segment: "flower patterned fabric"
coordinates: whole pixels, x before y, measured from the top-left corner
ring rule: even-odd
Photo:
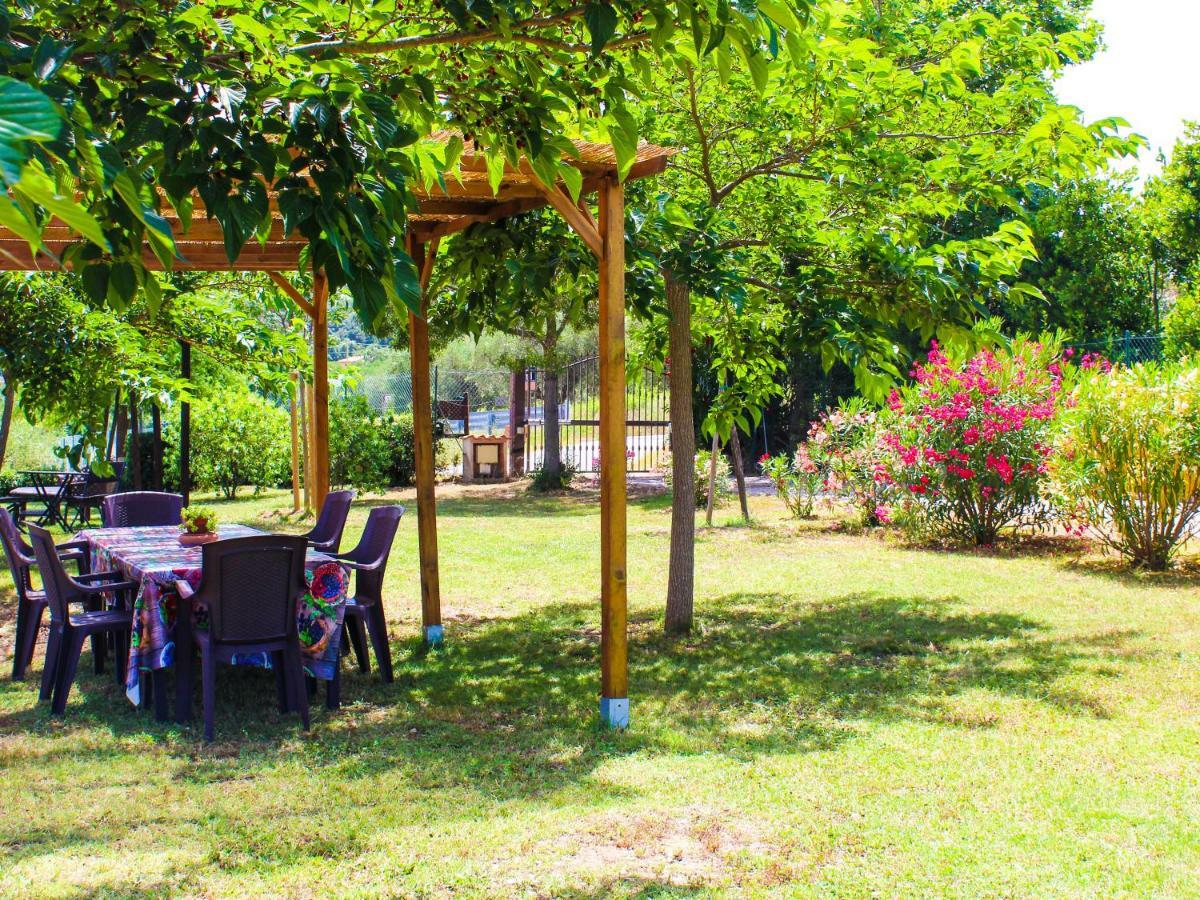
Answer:
[[[179,579],[198,589],[202,573],[202,547],[185,548],[178,543],[178,526],[92,529],[81,532],[77,539],[88,541],[94,571],[120,571],[125,578],[140,584],[133,608],[133,626],[126,686],[127,697],[136,705],[141,702],[139,673],[173,666],[175,654],[174,629],[178,595],[175,585]],[[310,550],[306,562],[306,578],[309,588],[298,604],[298,630],[306,673],[323,680],[332,680],[339,661],[340,643],[349,579],[348,569],[326,555]],[[260,535],[265,533],[247,526],[231,525],[219,528],[221,539]],[[227,661],[231,663],[271,667],[268,654],[239,654]],[[203,611],[195,612],[195,628],[207,628]]]

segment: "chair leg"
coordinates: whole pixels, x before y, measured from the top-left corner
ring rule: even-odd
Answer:
[[[367,636],[362,617],[357,614],[346,615],[345,622],[345,627],[350,639],[350,643],[357,661],[360,672],[367,673],[371,670],[367,648]]]
[[[298,644],[285,650],[288,659],[289,679],[292,684],[292,695],[296,704],[296,708],[300,715],[304,730],[308,730],[310,726],[309,701],[307,686]]]
[[[169,720],[169,712],[166,669],[159,668],[151,671],[151,681],[153,685],[153,694],[155,718],[157,722],[165,722]]]
[[[93,657],[93,666],[95,674],[100,675],[104,673],[108,649],[109,633],[101,632],[92,636],[91,641]]]
[[[215,707],[215,688],[216,662],[215,655],[209,645],[205,644],[201,649],[202,699],[204,722],[204,740],[209,743],[214,739]]]
[[[61,715],[65,714],[69,694],[75,678],[78,664],[82,651],[84,639],[84,635],[74,632],[63,635],[63,642],[60,648],[61,659],[59,665],[57,683],[54,691],[52,705],[52,714]]]
[[[333,711],[340,709],[341,675],[341,668],[339,666],[335,668],[333,678],[327,682],[326,689],[326,709]]]
[[[44,608],[41,604],[35,605],[25,601],[18,604],[13,666],[13,680],[23,680],[32,661],[40,628]]]
[[[48,634],[39,701],[44,702],[52,699],[54,687],[56,683],[63,641],[63,629],[52,624]]]
[[[276,684],[279,709],[280,713],[288,713],[291,709],[290,695],[288,689],[288,682],[285,670],[286,663],[283,651],[274,651],[271,655]]]
[[[131,632],[122,630],[114,632],[114,672],[117,685],[124,692],[126,681],[130,638]]]
[[[374,653],[381,675],[382,681],[389,684],[394,681],[394,677],[387,626],[382,603],[377,601],[368,608],[367,615],[367,624]]]

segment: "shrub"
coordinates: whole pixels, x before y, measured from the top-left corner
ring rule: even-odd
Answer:
[[[574,477],[577,473],[575,467],[567,461],[562,461],[557,474],[552,474],[542,466],[533,471],[531,478],[531,489],[537,492],[546,493],[569,489]]]
[[[1164,356],[1169,359],[1185,358],[1200,351],[1200,294],[1180,294],[1174,307],[1163,321],[1164,342],[1163,347]]]
[[[963,364],[950,359],[934,345],[925,363],[914,368],[914,383],[893,391],[888,404],[894,415],[879,441],[884,452],[879,477],[895,489],[894,520],[916,537],[946,539],[980,545],[993,544],[1002,528],[1042,523],[1049,519],[1049,509],[1042,496],[1051,441],[1051,429],[1062,378],[1057,345],[1017,341],[1010,352],[981,351]]]
[[[1078,383],[1064,417],[1053,468],[1061,505],[1077,527],[1090,530],[1103,542],[1138,565],[1155,571],[1167,568],[1178,549],[1200,529],[1200,368],[1169,362],[1114,369],[1111,373],[1096,372]]]
[[[250,393],[226,392],[194,403],[192,412],[191,455],[192,477],[197,486],[218,491],[231,500],[241,486],[253,486],[256,491],[283,483],[290,477],[290,426],[288,414],[260,396]]]
[[[888,484],[880,479],[882,451],[878,438],[884,414],[869,405],[864,399],[856,397],[841,402],[837,408],[826,412],[810,429],[807,446],[809,454],[825,473],[824,487],[832,493],[849,500],[858,512],[861,524],[871,526],[882,524],[886,514]]]
[[[415,480],[414,431],[412,415],[408,413],[390,415],[384,422],[384,428],[389,450],[388,483],[392,486],[411,486]],[[435,442],[435,452],[440,460],[442,453],[441,442]]]
[[[698,450],[695,456],[694,476],[695,482],[695,496],[697,508],[707,507],[708,498],[708,487],[711,452],[707,450]],[[732,473],[728,460],[718,452],[715,485],[715,502],[717,506],[732,494],[729,483]],[[672,487],[673,469],[668,457],[664,474],[665,483],[669,491]]]
[[[773,482],[778,497],[783,500],[791,514],[797,518],[811,518],[816,498],[823,481],[822,468],[810,454],[807,445],[801,444],[792,456],[781,454],[773,457],[765,454],[760,459],[761,471]]]
[[[329,439],[331,483],[341,486],[351,486],[361,491],[383,492],[391,483],[393,454],[390,432],[362,394],[352,394],[334,400],[330,405],[330,426]]]

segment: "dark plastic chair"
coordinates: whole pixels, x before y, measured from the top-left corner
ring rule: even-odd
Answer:
[[[306,539],[293,536],[265,535],[216,541],[203,547],[203,580],[194,594],[185,581],[177,584],[182,599],[207,609],[208,630],[195,630],[180,650],[179,663],[184,663],[192,639],[200,648],[205,741],[214,740],[216,666],[219,661],[231,662],[234,655],[270,653],[278,681],[280,711],[298,710],[305,729],[309,728],[309,707],[297,627],[297,603],[307,589],[305,575]],[[184,603],[179,612],[178,622],[180,627],[191,629],[190,604]],[[191,667],[189,659],[178,676],[191,683]],[[190,698],[190,684],[181,687]]]
[[[355,594],[346,600],[345,626],[361,672],[369,672],[366,640],[368,632],[382,680],[386,683],[393,683],[394,677],[382,593],[386,569],[397,528],[405,509],[398,505],[372,509],[358,545],[353,550],[335,557],[356,573]]]
[[[12,674],[13,680],[22,680],[32,660],[41,623],[47,604],[44,591],[33,589],[31,570],[37,564],[33,549],[23,540],[15,521],[7,509],[0,508],[0,539],[14,584],[17,597],[17,610]],[[77,561],[80,575],[86,574],[89,561],[85,542],[71,542],[56,546],[59,559]]]
[[[123,685],[132,624],[132,614],[127,608],[97,609],[72,615],[70,604],[101,600],[107,594],[124,598],[139,586],[135,582],[124,580],[118,572],[105,572],[73,577],[66,572],[58,555],[50,532],[31,524],[30,535],[50,614],[50,626],[40,699],[52,699],[52,714],[64,714],[85,639],[91,638],[97,674],[103,671],[107,636],[112,635],[115,647],[117,684]]]
[[[142,491],[107,495],[101,502],[102,521],[105,527],[145,527],[179,525],[183,506],[183,496],[167,493]]]
[[[311,547],[325,553],[334,554],[338,552],[351,504],[356,495],[353,489],[328,493],[313,529],[304,536]]]

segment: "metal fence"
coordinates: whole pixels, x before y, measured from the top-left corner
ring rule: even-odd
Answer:
[[[545,371],[534,368],[527,370],[526,394],[527,404],[526,466],[531,471],[542,465],[546,447],[546,411],[548,403],[558,401],[560,459],[578,472],[599,472],[599,407],[600,381],[598,357],[588,357],[566,366],[557,375],[557,398],[547,398]],[[627,382],[625,443],[628,470],[632,472],[652,472],[664,467],[669,453],[669,389],[665,375],[648,370],[635,373]]]
[[[439,400],[457,400],[467,396],[470,413],[470,424],[459,421],[449,423],[457,430],[468,430],[473,433],[496,433],[504,430],[508,425],[510,373],[502,371],[458,371],[434,367],[431,373],[431,396],[435,409]],[[388,375],[368,376],[345,382],[340,386],[345,395],[355,392],[363,395],[374,410],[380,413],[409,413],[412,409],[412,377],[407,372]]]
[[[1164,337],[1161,333],[1134,334],[1127,331],[1121,334],[1115,334],[1105,338],[1074,345],[1080,351],[1098,353],[1111,361],[1131,365],[1141,362],[1157,361],[1163,359]]]

